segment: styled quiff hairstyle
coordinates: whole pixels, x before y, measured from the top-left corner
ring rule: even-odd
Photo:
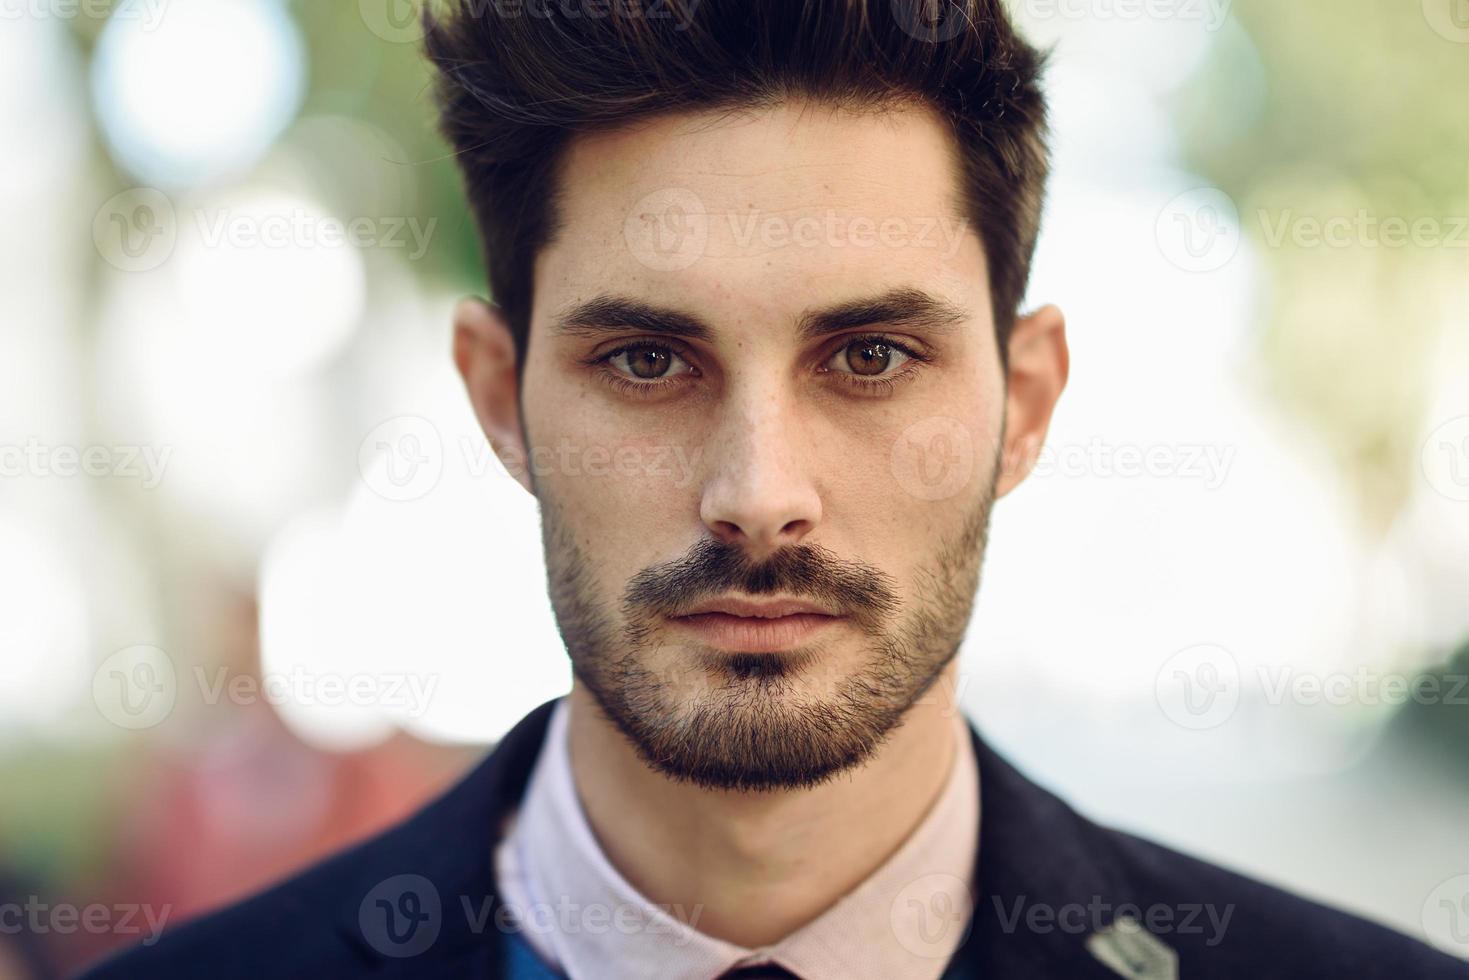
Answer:
[[[935,109],[955,137],[963,206],[984,244],[1001,358],[1026,286],[1049,166],[1045,102],[1038,82],[1045,56],[1018,36],[1000,0],[445,0],[424,9],[425,53],[434,66],[441,131],[456,153],[484,248],[491,296],[508,319],[522,366],[529,333],[534,258],[557,231],[557,179],[563,152],[571,138],[660,114],[756,108],[799,97],[840,107],[877,109],[916,101]]]

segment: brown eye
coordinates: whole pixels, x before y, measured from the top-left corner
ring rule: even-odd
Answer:
[[[885,375],[890,376],[910,358],[909,353],[895,344],[886,342],[880,337],[858,337],[836,351],[828,363],[827,369],[861,378],[874,378]]]
[[[672,348],[654,344],[637,344],[624,347],[605,356],[603,360],[613,368],[617,374],[640,381],[657,381],[671,379],[690,370],[690,366]]]
[[[875,375],[883,373],[892,359],[892,348],[880,343],[867,341],[860,341],[849,345],[845,348],[847,365],[858,375]]]
[[[673,362],[668,351],[656,348],[639,348],[627,352],[629,368],[635,376],[646,379],[653,379],[662,376]]]

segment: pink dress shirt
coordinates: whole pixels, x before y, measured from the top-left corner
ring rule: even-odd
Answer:
[[[855,978],[937,980],[969,930],[980,810],[978,774],[967,722],[955,712],[955,761],[938,798],[905,842],[884,864],[815,919],[771,945],[750,950],[697,931],[697,911],[651,904],[610,864],[588,824],[574,785],[567,733],[567,701],[556,704],[545,741],[521,805],[495,851],[498,893],[534,951],[550,966],[574,980],[711,980],[734,968],[774,963],[805,980],[851,980]]]

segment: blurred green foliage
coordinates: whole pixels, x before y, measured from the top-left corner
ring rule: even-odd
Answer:
[[[1269,397],[1305,422],[1333,452],[1369,528],[1383,529],[1402,505],[1415,475],[1436,350],[1469,327],[1469,236],[1458,226],[1469,217],[1469,124],[1463,94],[1469,91],[1469,47],[1436,31],[1426,12],[1434,3],[1352,0],[1280,3],[1269,0],[1237,0],[1232,10],[1254,47],[1221,43],[1210,67],[1177,107],[1175,120],[1184,136],[1191,168],[1235,198],[1245,229],[1265,259],[1267,301],[1262,313],[1262,358]],[[1355,218],[1364,208],[1372,219],[1433,220],[1445,240],[1441,247],[1373,245],[1370,234],[1345,247],[1273,246],[1266,231],[1288,217]]]

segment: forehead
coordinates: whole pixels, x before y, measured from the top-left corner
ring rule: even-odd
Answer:
[[[729,319],[787,319],[816,304],[849,300],[854,293],[919,286],[981,311],[988,305],[982,245],[961,203],[953,139],[935,113],[916,105],[859,113],[806,103],[782,103],[772,108],[660,116],[613,131],[577,137],[568,148],[560,174],[557,235],[537,256],[535,282],[537,320],[563,305],[606,291],[668,305],[713,311]]]

